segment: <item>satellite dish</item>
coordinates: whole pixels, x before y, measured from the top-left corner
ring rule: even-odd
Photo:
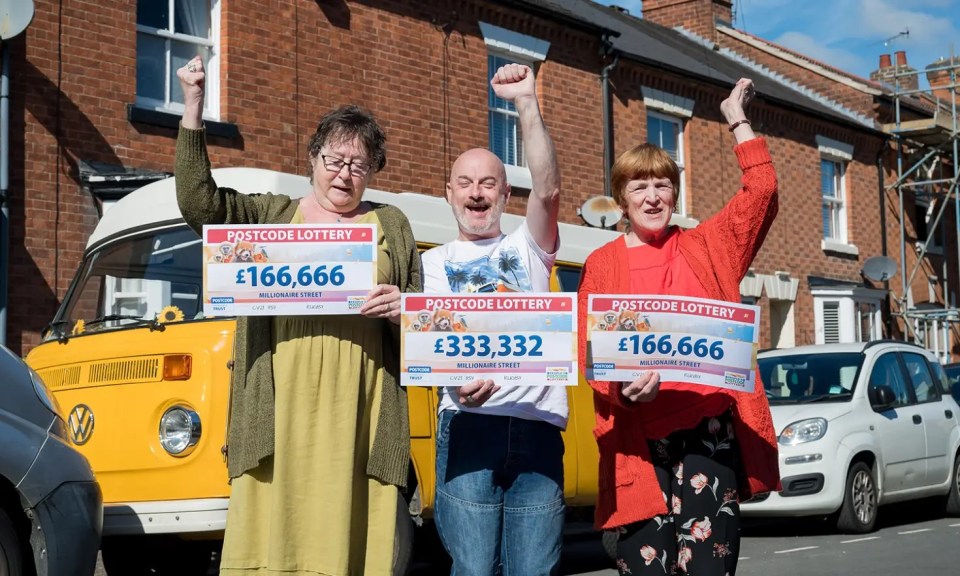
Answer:
[[[605,196],[593,196],[585,201],[582,205],[580,211],[580,215],[586,223],[593,227],[606,228],[615,226],[623,217],[623,212],[617,204],[611,197]]]
[[[0,0],[0,39],[7,40],[14,38],[27,28],[31,22],[34,16],[34,4],[32,0]]]
[[[885,256],[875,256],[866,260],[861,271],[862,275],[873,281],[881,282],[889,280],[896,274],[897,264],[893,259]]]

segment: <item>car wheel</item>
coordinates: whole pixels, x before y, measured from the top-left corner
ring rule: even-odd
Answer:
[[[960,453],[958,453],[954,461],[952,480],[950,486],[950,491],[947,497],[946,506],[946,513],[951,516],[960,516]]]
[[[878,506],[878,497],[876,483],[870,468],[864,462],[856,462],[851,466],[847,478],[843,502],[836,523],[838,529],[844,532],[861,533],[871,532],[874,528],[877,516]]]
[[[13,522],[7,514],[0,508],[0,576],[22,576],[22,548],[21,543],[17,535]]]

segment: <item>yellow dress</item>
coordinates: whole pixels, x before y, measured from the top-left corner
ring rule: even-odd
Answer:
[[[382,385],[382,320],[350,315],[334,316],[284,316],[274,318],[274,372],[276,405],[275,456],[233,481],[221,562],[221,576],[260,575],[392,576],[392,569],[398,488],[368,477],[365,472],[378,418]],[[378,271],[379,283],[391,283],[389,248],[379,226]],[[380,224],[372,210],[356,222]],[[298,209],[292,223],[304,222]]]

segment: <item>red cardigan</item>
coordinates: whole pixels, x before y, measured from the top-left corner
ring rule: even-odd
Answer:
[[[740,302],[740,283],[756,255],[778,211],[778,183],[765,139],[755,138],[736,146],[734,150],[743,173],[741,189],[720,212],[691,230],[682,231],[678,248],[712,299]],[[638,416],[638,406],[623,400],[620,383],[588,381],[594,391],[596,426],[594,430],[600,453],[599,492],[594,525],[599,529],[609,529],[666,514],[667,508],[652,465],[642,420]],[[756,494],[780,489],[777,442],[767,399],[758,372],[754,394],[737,394],[732,410],[736,435],[745,474],[738,491],[741,501]],[[586,259],[578,292],[579,326],[586,326],[587,299],[590,294],[630,294],[630,278],[626,243],[622,236],[597,249]],[[579,362],[586,367],[586,332],[579,331]]]

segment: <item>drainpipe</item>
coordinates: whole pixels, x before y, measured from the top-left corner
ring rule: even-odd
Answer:
[[[603,68],[601,73],[603,140],[604,196],[612,197],[611,184],[611,176],[613,148],[612,104],[611,103],[609,81],[609,74],[617,65],[620,57],[620,53],[616,52],[613,59],[608,65]]]
[[[888,248],[887,244],[885,188],[885,174],[884,170],[883,157],[886,151],[886,147],[889,142],[889,138],[884,138],[882,145],[877,154],[876,161],[876,165],[878,177],[878,184],[880,219],[881,241],[881,255],[886,257]],[[885,309],[883,315],[887,336],[892,335],[893,325],[889,303],[889,280],[884,280],[883,285],[884,289],[887,293],[884,303]]]
[[[9,94],[10,90],[9,75],[10,66],[9,47],[6,43],[0,41],[0,51],[2,51],[2,77],[0,77],[0,344],[6,345],[9,260],[9,238],[10,222],[8,202],[9,150]]]

